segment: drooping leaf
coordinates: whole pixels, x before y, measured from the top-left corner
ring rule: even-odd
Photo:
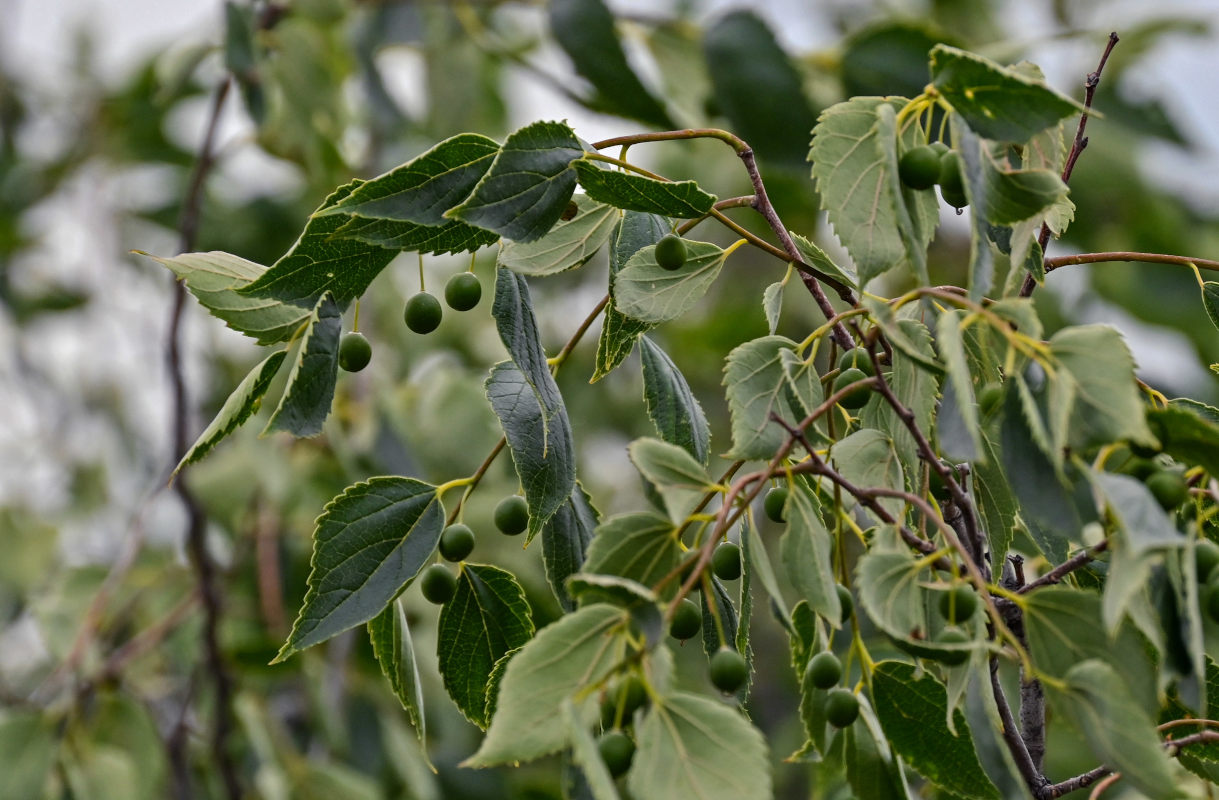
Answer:
[[[726,646],[735,649],[739,623],[738,610],[722,581],[718,577],[711,576],[711,596],[710,601],[714,603],[715,613],[712,612],[708,602],[709,598],[705,592],[700,594],[702,610],[702,638],[704,651],[709,658],[722,647]],[[738,692],[738,698],[743,699],[748,687],[748,681]],[[718,625],[716,621],[717,615],[719,620]]]
[[[1211,743],[1204,743],[1186,748],[1182,748],[1177,755],[1177,760],[1185,767],[1198,776],[1213,783],[1219,781],[1219,744]],[[1201,718],[1214,719],[1219,712],[1219,668],[1214,661],[1205,657],[1206,708],[1201,709]],[[1178,719],[1193,716],[1193,712],[1174,700],[1170,700],[1167,713],[1161,715],[1161,723],[1166,721],[1165,716]]]
[[[961,330],[964,313],[959,311],[948,311],[940,315],[936,325],[936,345],[940,355],[947,368],[947,372],[964,430],[971,440],[973,450],[980,455],[984,454],[981,441],[981,432],[977,406],[974,396],[972,379]]]
[[[1203,466],[1211,476],[1219,475],[1219,423],[1207,417],[1197,405],[1173,399],[1167,408],[1148,410],[1146,416],[1166,452],[1176,459],[1188,464]]]
[[[583,152],[574,132],[565,123],[538,121],[519,129],[508,136],[488,171],[475,187],[471,196],[461,205],[448,211],[444,215],[494,232],[509,240],[528,242],[543,237],[560,218],[572,196],[576,183],[576,174],[571,165]]]
[[[584,573],[613,575],[630,579],[650,588],[677,565],[680,553],[673,523],[667,519],[653,513],[637,512],[612,517],[599,525],[588,551],[583,570]]]
[[[328,503],[318,521],[313,535],[314,549],[307,592],[293,630],[274,661],[282,661],[293,654],[376,617],[407,582],[413,578],[432,555],[444,524],[443,511],[432,486],[414,479],[395,477],[377,477],[351,486]]]
[[[331,294],[326,292],[318,302],[309,320],[309,325],[299,347],[279,403],[267,424],[263,434],[279,431],[286,431],[298,437],[311,437],[319,434],[331,409],[338,369],[338,353],[342,324],[341,309]]]
[[[638,337],[652,328],[652,324],[639,321],[626,316],[618,309],[614,284],[616,275],[641,248],[656,244],[670,229],[666,219],[656,215],[627,211],[611,239],[610,252],[610,282],[609,293],[610,301],[605,310],[596,356],[596,368],[591,382],[598,381],[625,360],[632,350]]]
[[[480,767],[531,760],[560,750],[570,742],[561,717],[561,705],[582,690],[603,680],[621,661],[626,642],[621,633],[629,617],[620,609],[604,603],[585,606],[544,628],[509,661],[502,680],[496,708],[486,735],[478,751],[462,765]],[[598,707],[587,697],[575,706],[585,725],[592,726]]]
[[[733,349],[726,358],[724,379],[731,420],[733,447],[728,456],[737,459],[770,459],[787,438],[787,432],[771,419],[772,413],[792,425],[806,416],[807,410],[821,404],[822,394],[819,378],[811,367],[798,377],[798,381],[791,380],[785,367],[784,352],[794,354],[796,343],[782,336],[766,336],[746,342]],[[800,400],[803,408],[792,408],[792,394]]]
[[[786,513],[787,528],[780,542],[783,563],[790,581],[810,608],[822,616],[835,628],[841,627],[842,610],[837,592],[833,569],[834,538],[823,523],[817,499],[802,485],[797,484],[790,489]]]
[[[486,702],[487,688],[495,665],[506,654],[523,646],[532,638],[534,630],[529,606],[522,589],[512,574],[495,566],[464,563],[458,576],[456,593],[441,609],[437,634],[437,650],[440,671],[446,690],[467,719],[484,729],[488,726]]]
[[[581,718],[574,703],[569,699],[565,699],[561,704],[560,710],[567,735],[570,739],[572,748],[572,761],[581,769],[588,796],[593,800],[620,800],[614,780],[603,760],[596,744],[589,731],[589,727]],[[566,793],[565,797],[571,797],[573,793]]]
[[[682,447],[700,463],[706,464],[710,456],[710,428],[701,406],[678,368],[661,348],[645,336],[640,338],[640,345],[644,392],[649,417],[663,440]]]
[[[987,195],[983,143],[971,128],[967,126],[958,114],[951,114],[950,119],[952,135],[958,152],[964,193],[971,205]],[[991,222],[976,207],[970,214],[970,236],[969,299],[979,303],[990,291],[994,282],[995,260],[990,241]]]
[[[901,181],[898,171],[898,140],[906,137],[899,134],[896,110],[892,104],[882,103],[876,106],[876,145],[882,165],[880,170],[888,184],[887,192],[891,206],[889,213],[894,219],[907,261],[920,285],[931,282],[927,272],[926,251],[938,222],[938,213],[931,213],[932,192],[912,190]]]
[[[764,543],[755,525],[748,525],[742,530],[741,541],[743,558],[747,561],[753,575],[757,577],[773,602],[771,609],[780,619],[785,628],[790,628],[791,624],[787,610],[787,604],[780,589],[774,568],[771,562]]]
[[[646,323],[657,324],[678,318],[694,307],[706,293],[721,271],[728,253],[717,246],[706,242],[686,241],[687,259],[681,269],[673,271],[664,269],[655,260],[655,246],[647,246],[637,251],[613,277],[614,300],[619,311],[631,318]]]
[[[173,474],[177,474],[183,467],[201,460],[218,444],[257,411],[263,397],[287,354],[286,349],[273,353],[253,368],[228,397],[218,413],[196,440],[174,469]]]
[[[711,490],[713,483],[702,464],[681,447],[653,438],[646,437],[634,440],[628,448],[630,458],[642,475],[655,486],[663,498],[671,520],[676,524],[681,525],[701,502],[704,494]]]
[[[599,515],[578,481],[569,498],[543,526],[541,535],[543,561],[548,581],[560,604],[567,612],[575,609],[575,603],[566,590],[566,579],[581,569],[599,520]]]
[[[809,239],[797,233],[789,232],[799,252],[804,263],[836,279],[852,289],[858,289],[858,279],[854,271],[847,267],[838,265],[817,245]]]
[[[584,195],[576,195],[574,199],[578,212],[569,220],[561,221],[543,238],[529,242],[506,242],[500,253],[499,264],[523,275],[550,275],[581,266],[609,239],[621,217],[620,211],[612,206],[602,204]]]
[[[910,795],[899,763],[893,754],[866,696],[859,696],[860,716],[854,723],[842,731],[841,736],[847,780],[858,797],[870,800],[909,800]]]
[[[702,190],[694,180],[663,181],[641,175],[604,168],[593,160],[581,159],[574,163],[580,184],[593,200],[621,209],[685,219],[697,218],[709,212],[718,197]]]
[[[1219,282],[1211,281],[1207,281],[1203,283],[1202,289],[1203,303],[1208,316],[1217,329],[1219,326]]]
[[[381,613],[368,622],[368,630],[374,655],[393,692],[409,715],[415,727],[421,744],[426,753],[426,718],[424,712],[424,696],[412,640],[402,600],[398,598],[390,603]]]
[[[1080,451],[1090,446],[1125,439],[1150,444],[1152,435],[1145,422],[1134,370],[1134,361],[1120,333],[1114,328],[1102,324],[1066,327],[1051,337],[1050,346],[1054,357],[1075,378],[1077,400],[1070,424],[1069,444]]]
[[[840,440],[833,448],[832,458],[842,476],[857,486],[870,487],[883,487],[904,492],[905,484],[901,465],[894,450],[892,441],[883,432],[872,429],[861,429]],[[899,519],[904,502],[897,498],[882,498],[879,503]]]

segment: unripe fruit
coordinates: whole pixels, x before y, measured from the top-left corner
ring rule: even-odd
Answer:
[[[689,599],[683,599],[679,604],[670,623],[669,632],[672,637],[679,640],[685,640],[694,636],[701,630],[702,622],[702,614],[697,605]]]
[[[529,520],[528,506],[525,498],[518,495],[511,495],[501,500],[497,505],[494,511],[494,523],[499,531],[507,535],[514,536],[524,532],[528,528]]]
[[[859,716],[859,701],[853,692],[844,688],[838,688],[830,691],[826,697],[824,711],[827,721],[836,728],[844,728],[850,726]]]
[[[646,690],[641,680],[636,675],[631,675],[617,682],[605,695],[602,702],[601,711],[602,725],[606,728],[613,728],[620,705],[622,710],[621,718],[623,722],[629,723],[635,711],[644,705],[647,700]]]
[[[836,363],[837,368],[842,371],[854,368],[870,377],[875,375],[875,368],[867,349],[862,347],[856,347],[842,352]]]
[[[958,645],[970,643],[972,639],[966,632],[958,628],[946,628],[934,639],[937,643],[945,645]],[[960,665],[969,659],[969,652],[965,650],[945,652],[937,655],[934,659],[950,666]]]
[[[968,205],[968,200],[965,193],[959,155],[954,151],[948,151],[941,157],[938,181],[943,199],[949,204],[959,209]]]
[[[906,186],[916,190],[923,190],[931,188],[937,183],[940,169],[940,157],[932,147],[924,145],[920,145],[910,149],[903,154],[899,161],[899,177]]]
[[[440,302],[436,297],[426,292],[421,292],[409,298],[404,311],[404,319],[408,328],[417,334],[427,334],[435,330],[439,325],[443,314]]]
[[[1178,472],[1166,470],[1159,470],[1146,479],[1146,485],[1162,508],[1169,510],[1177,508],[1188,498],[1188,485],[1184,477]]]
[[[658,265],[667,270],[674,271],[685,265],[687,258],[687,250],[685,242],[680,236],[671,233],[666,235],[655,245],[654,257]]]
[[[787,502],[789,494],[789,490],[785,487],[777,487],[769,490],[765,496],[764,501],[764,510],[767,517],[772,521],[777,523],[781,523],[785,522],[785,506]]]
[[[748,668],[744,658],[736,651],[727,647],[723,647],[710,658],[709,671],[711,682],[724,693],[729,694],[736,692],[746,681],[748,674]]]
[[[1206,582],[1209,576],[1219,565],[1219,546],[1208,539],[1199,539],[1195,547],[1195,554],[1196,574],[1199,582]]]
[[[424,570],[420,579],[421,589],[424,597],[429,601],[438,605],[444,604],[452,597],[456,589],[456,579],[447,567],[440,564],[433,564]]]
[[[602,735],[597,743],[600,756],[613,777],[619,777],[629,769],[636,747],[629,737],[622,732],[614,730]]]
[[[722,580],[729,581],[737,580],[741,575],[742,570],[741,561],[741,552],[739,546],[731,542],[723,542],[716,547],[712,557],[712,566],[714,574]]]
[[[836,584],[835,588],[836,590],[842,611],[842,616],[841,621],[844,623],[849,620],[852,614],[854,605],[853,598],[849,589],[842,584]]]
[[[340,343],[338,359],[339,366],[344,370],[350,372],[358,372],[367,366],[371,359],[372,350],[370,344],[364,335],[355,330],[344,335]]]
[[[997,410],[1003,399],[1004,391],[1002,384],[996,382],[992,382],[983,386],[978,393],[977,397],[979,408],[983,416],[988,416]]]
[[[443,558],[451,562],[458,562],[464,560],[473,551],[475,544],[475,535],[469,527],[461,523],[457,523],[444,528],[439,543],[439,550]]]
[[[836,655],[828,651],[823,651],[813,657],[806,668],[806,674],[814,687],[820,689],[829,689],[838,684],[842,674],[842,664]]]
[[[948,591],[940,593],[938,608],[941,615],[945,620],[954,623],[962,623],[972,618],[977,609],[980,599],[974,590],[968,584],[958,584]]]
[[[852,410],[860,408],[866,404],[871,394],[869,387],[860,387],[842,397],[839,403],[843,408]],[[850,368],[839,373],[832,385],[832,393],[836,393],[851,384],[868,378],[869,376],[857,368]]]
[[[1161,469],[1154,460],[1139,457],[1130,459],[1124,466],[1124,470],[1132,476],[1142,481],[1145,481]]]
[[[470,272],[463,272],[454,275],[448,279],[444,291],[445,301],[453,309],[459,311],[467,311],[477,306],[482,296],[482,286],[477,276]]]
[[[942,158],[945,153],[949,151],[949,147],[944,141],[934,141],[929,144],[929,147],[936,153],[938,157]]]

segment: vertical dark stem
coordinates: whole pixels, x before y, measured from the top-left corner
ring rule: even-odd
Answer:
[[[1020,715],[1021,735],[1033,764],[1039,771],[1042,766],[1045,753],[1045,701],[1043,688],[1040,682],[1034,679],[1025,681],[1028,676],[1022,674]]]
[[[998,659],[992,656],[990,660],[990,680],[993,694],[1003,727],[1002,736],[1009,749],[1017,767],[1034,797],[1040,797],[1042,792],[1049,782],[1041,773],[1040,769],[1034,762],[1020,734],[1000,682],[998,672],[999,666]]]

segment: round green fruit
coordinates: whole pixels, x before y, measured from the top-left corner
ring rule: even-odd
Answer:
[[[779,523],[785,522],[785,508],[789,495],[789,490],[785,487],[777,487],[769,490],[765,496],[764,501],[764,510],[767,518],[774,522]]]
[[[940,169],[938,181],[943,199],[949,204],[958,209],[963,208],[969,204],[965,193],[959,155],[954,151],[948,151],[940,158]]]
[[[1004,389],[1002,384],[997,382],[993,382],[985,385],[980,389],[977,396],[979,408],[983,416],[989,416],[997,410],[1001,404],[1004,396]]]
[[[444,528],[439,543],[439,550],[443,558],[451,562],[458,562],[464,560],[473,551],[475,544],[475,535],[469,527],[461,523],[457,523]]]
[[[942,159],[943,155],[949,151],[949,147],[944,141],[933,141],[928,146]]]
[[[1141,481],[1145,481],[1161,469],[1155,461],[1147,458],[1135,457],[1130,459],[1123,465],[1124,471]]]
[[[426,292],[421,292],[409,298],[404,311],[404,319],[408,328],[417,334],[429,334],[439,326],[443,314],[441,304],[436,297]]]
[[[875,375],[875,367],[868,351],[862,347],[856,347],[842,352],[836,363],[837,368],[842,372],[853,368],[858,370],[870,377]]]
[[[477,276],[471,272],[463,272],[454,275],[448,279],[444,291],[445,301],[453,310],[464,311],[470,310],[477,306],[482,296],[482,286]]]
[[[440,605],[448,601],[453,595],[456,589],[456,579],[447,567],[441,564],[432,564],[424,570],[420,579],[421,588],[423,595],[429,602]]]
[[[910,149],[903,154],[899,161],[899,177],[906,186],[916,190],[924,190],[933,187],[938,181],[940,170],[940,156],[931,146],[921,145]]]
[[[1208,539],[1199,539],[1195,547],[1195,556],[1196,574],[1199,582],[1206,582],[1209,576],[1219,565],[1219,546]]]
[[[944,619],[952,623],[962,623],[972,618],[978,607],[980,600],[976,592],[967,584],[958,584],[948,591],[940,593],[938,608],[941,615]]]
[[[961,645],[970,643],[972,639],[966,632],[958,628],[946,628],[936,637],[935,642],[942,645]],[[950,666],[960,665],[969,659],[969,652],[965,650],[953,650],[938,654],[934,659]]]
[[[806,669],[806,676],[816,689],[829,689],[837,685],[842,676],[842,664],[834,653],[827,651],[823,651],[814,656],[810,661]]]
[[[844,408],[852,410],[859,409],[867,403],[871,393],[869,387],[859,387],[840,398],[839,404]],[[870,377],[858,368],[849,368],[839,373],[832,384],[832,393],[836,393],[853,383],[866,379]]]
[[[602,725],[606,728],[614,728],[619,706],[622,710],[621,720],[629,723],[635,711],[644,705],[647,701],[647,692],[642,682],[636,675],[631,675],[617,682],[605,695],[602,702],[601,711]]]
[[[736,692],[746,681],[748,674],[748,668],[744,658],[737,651],[723,646],[710,658],[709,671],[711,682],[724,693],[729,694]]]
[[[520,495],[511,495],[502,499],[495,508],[493,517],[496,528],[506,535],[513,536],[521,534],[528,528],[529,520],[529,514],[526,500]]]
[[[370,344],[364,335],[355,330],[344,335],[340,343],[338,360],[340,368],[349,372],[357,372],[363,369],[370,363],[372,351]]]
[[[602,735],[598,741],[598,748],[601,758],[612,776],[616,778],[627,772],[631,764],[636,747],[629,737],[621,731],[615,730]]]
[[[859,714],[859,700],[851,690],[844,688],[838,688],[830,691],[825,700],[824,711],[827,721],[836,728],[844,728],[850,726],[857,718]]]
[[[684,640],[694,637],[702,628],[702,615],[700,609],[693,601],[684,598],[679,604],[673,615],[669,628],[669,632],[672,637],[679,640]]]
[[[842,584],[836,584],[836,590],[842,611],[842,616],[841,621],[844,623],[850,619],[854,607],[853,598],[849,589]]]
[[[655,247],[654,257],[658,265],[667,270],[672,271],[678,270],[685,265],[687,258],[687,249],[684,239],[676,234],[670,233],[661,238]]]
[[[1154,473],[1147,478],[1145,484],[1162,508],[1169,510],[1177,508],[1189,497],[1188,485],[1184,477],[1178,472],[1166,470],[1161,470]]]
[[[733,581],[740,578],[742,571],[740,546],[731,542],[721,542],[714,551],[712,558],[712,566],[714,574],[722,580]]]

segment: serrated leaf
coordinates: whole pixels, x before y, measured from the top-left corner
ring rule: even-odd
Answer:
[[[641,474],[657,488],[663,498],[671,520],[678,525],[682,524],[701,502],[704,494],[711,490],[713,483],[702,464],[681,447],[661,440],[646,437],[634,440],[628,448],[629,457]]]
[[[218,444],[246,421],[257,411],[262,399],[287,354],[286,349],[273,353],[253,368],[228,397],[218,413],[196,440],[174,469],[172,475],[176,475],[183,467],[201,460]]]
[[[895,348],[891,372],[888,379],[895,396],[914,414],[914,421],[929,438],[935,431],[937,401],[939,397],[939,382],[937,373],[925,369],[899,349]],[[879,402],[866,405],[862,411],[862,427],[876,428],[889,434],[902,465],[904,474],[912,479],[921,472],[921,463],[916,441],[907,427],[888,404]],[[912,319],[900,319],[895,323],[906,339],[927,360],[935,360],[931,334],[922,323]]]
[[[657,324],[678,318],[694,307],[706,293],[719,274],[729,252],[707,242],[686,241],[687,260],[679,270],[666,270],[657,263],[654,256],[655,246],[647,246],[637,251],[613,277],[614,297],[617,309],[625,315],[641,322]]]
[[[780,542],[782,558],[789,580],[809,606],[836,628],[841,627],[842,612],[833,571],[834,539],[824,524],[816,498],[802,485],[798,484],[791,488],[786,509],[787,528]]]
[[[512,574],[495,566],[463,563],[458,577],[456,593],[441,609],[437,634],[437,650],[440,671],[446,690],[467,719],[485,729],[489,721],[486,717],[486,691],[495,665],[506,654],[523,646],[533,637],[534,629],[524,592]]]
[[[444,215],[494,232],[509,240],[528,242],[543,237],[560,218],[572,196],[576,183],[576,173],[570,164],[584,153],[572,129],[564,123],[540,121],[523,127],[508,136],[488,171],[475,187],[471,196],[461,205],[448,211]]]
[[[638,337],[652,328],[651,324],[632,319],[618,310],[614,285],[615,276],[633,255],[642,248],[657,243],[670,229],[667,219],[654,215],[627,211],[611,239],[610,252],[610,270],[609,303],[605,310],[596,356],[596,367],[591,382],[596,382],[622,363],[631,352]]]
[[[444,524],[443,512],[433,486],[411,478],[377,477],[352,485],[328,503],[317,521],[313,536],[314,546],[307,592],[292,631],[276,658],[277,662],[377,616],[408,581],[412,579],[432,555]]]
[[[374,655],[391,689],[409,715],[416,729],[422,752],[426,753],[426,720],[424,712],[424,696],[412,640],[402,600],[398,598],[390,603],[381,613],[368,622],[368,630]]]
[[[561,704],[606,678],[623,658],[626,641],[621,634],[628,618],[622,610],[610,605],[596,604],[584,607],[545,627],[510,660],[504,673],[494,716],[480,747],[462,766],[480,767],[531,760],[557,751],[568,745],[569,738],[561,717]],[[577,709],[586,727],[596,720],[597,706],[586,696]]]
[[[820,380],[811,367],[801,375],[791,375],[786,367],[784,353],[794,354],[796,343],[782,336],[766,336],[746,342],[733,349],[727,356],[723,381],[730,412],[733,446],[728,457],[736,459],[770,459],[786,440],[787,432],[770,418],[773,413],[792,425],[804,418],[808,411],[821,403]],[[801,400],[802,409],[793,408],[792,399]]]
[[[1172,400],[1167,408],[1147,410],[1146,418],[1154,427],[1155,432],[1166,452],[1175,458],[1188,464],[1201,466],[1212,476],[1219,475],[1219,424],[1202,413],[1204,406],[1180,400]]]
[[[1085,110],[1079,103],[1051,89],[1041,81],[1013,68],[1004,67],[979,55],[941,44],[930,52],[932,81],[936,89],[976,133],[989,139],[1022,143],[1066,116]]]
[[[500,251],[499,264],[521,274],[538,276],[551,275],[583,265],[609,238],[621,216],[618,209],[595,201],[584,195],[576,195],[574,200],[579,211],[570,220],[558,222],[545,237],[529,242],[507,242]]]
[[[476,251],[499,240],[498,234],[455,220],[449,220],[441,225],[434,226],[402,221],[350,217],[334,234],[335,238],[350,239],[394,251],[427,254],[440,254]]]
[[[620,800],[613,777],[602,759],[597,745],[571,699],[565,699],[561,704],[561,717],[572,746],[572,760],[581,770],[591,800]]]
[[[254,339],[260,344],[270,344],[288,340],[309,318],[309,310],[271,299],[247,297],[239,291],[252,283],[267,271],[266,267],[224,252],[184,253],[169,259],[144,254],[169,268],[211,314],[225,322],[228,327]]]
[[[804,263],[811,267],[836,279],[852,289],[858,289],[858,279],[853,270],[837,264],[817,245],[809,239],[795,232],[789,232]]]
[[[612,575],[630,579],[650,588],[676,567],[680,554],[674,524],[666,518],[648,512],[636,512],[610,518],[598,526],[588,551],[583,573]]]
[[[621,209],[685,219],[693,219],[707,214],[718,198],[702,190],[694,180],[663,181],[641,175],[604,168],[596,162],[582,158],[574,163],[580,184],[593,200]]]
[[[970,728],[960,710],[953,711],[955,733],[949,731],[946,721],[948,710],[946,689],[936,678],[925,672],[917,676],[914,665],[893,661],[885,661],[877,664],[872,674],[872,698],[876,713],[892,747],[920,774],[945,791],[960,797],[999,800],[999,792],[983,770],[974,747]]]
[[[700,594],[702,613],[702,640],[705,654],[710,657],[722,647],[726,646],[734,649],[738,631],[739,619],[737,609],[723,582],[717,577],[711,576],[711,598],[719,618],[719,624],[716,623],[716,616],[712,614],[708,604],[708,598],[705,592]],[[742,700],[748,688],[748,683],[753,677],[749,675],[745,686],[738,690],[737,696]]]
[[[566,590],[566,579],[581,569],[599,520],[599,515],[578,480],[569,498],[544,525],[541,532],[543,561],[548,581],[560,604],[567,611],[573,611],[576,605]]]
[[[1104,325],[1085,325],[1065,328],[1050,338],[1051,352],[1061,366],[1074,377],[1076,385],[1076,405],[1071,418],[1069,444],[1076,450],[1124,439],[1150,444],[1153,437],[1145,422],[1132,357],[1120,333],[1114,328]]]
[[[678,692],[659,699],[638,729],[638,749],[627,779],[630,793],[639,800],[670,800],[687,797],[702,800],[771,800],[772,784],[766,743],[761,733],[733,709],[704,697]]]
[[[644,393],[649,417],[662,439],[683,448],[700,463],[706,464],[710,456],[710,428],[701,406],[678,368],[661,348],[645,336],[640,338],[640,346]]]
[[[277,431],[286,431],[297,437],[311,437],[320,434],[331,408],[337,376],[339,343],[342,330],[342,311],[332,295],[326,292],[319,300],[310,317],[308,327],[299,347],[279,403],[263,431],[264,435]]]
[[[341,238],[334,236],[347,221],[345,216],[319,216],[316,211],[290,250],[253,282],[237,291],[248,297],[268,298],[305,307],[315,306],[327,291],[341,308],[361,296],[372,281],[395,255],[392,251],[349,238]],[[319,207],[320,211],[341,201],[362,184],[358,179],[335,190]]]
[[[904,491],[905,484],[901,465],[893,448],[892,440],[883,432],[873,429],[861,429],[840,440],[832,449],[832,458],[842,476],[858,487],[881,487]],[[903,503],[899,498],[883,498],[878,502],[897,518],[901,518]]]

